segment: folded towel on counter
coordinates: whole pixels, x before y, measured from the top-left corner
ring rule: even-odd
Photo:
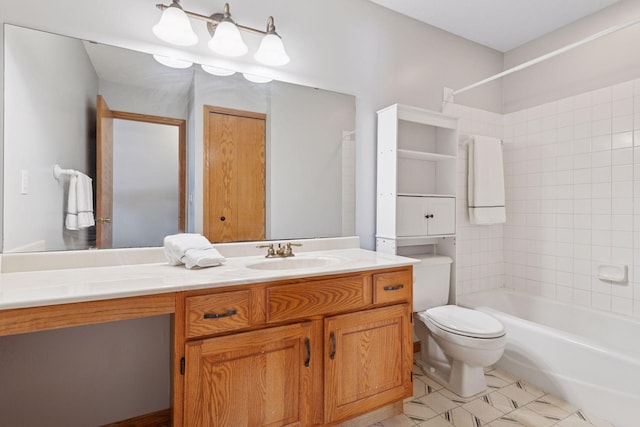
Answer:
[[[468,203],[470,220],[471,224],[498,224],[506,222],[503,158],[501,140],[497,138],[476,136],[469,144],[468,159]]]
[[[81,172],[77,172],[69,178],[69,186],[67,208],[67,212],[65,220],[65,227],[69,230],[76,230],[85,229],[95,225],[95,221],[93,209],[93,196],[92,179]]]
[[[169,264],[174,265],[185,264],[186,268],[191,269],[195,267],[210,267],[219,265],[227,260],[213,247],[213,245],[203,236],[196,233],[182,233],[164,237],[164,245],[165,255]]]

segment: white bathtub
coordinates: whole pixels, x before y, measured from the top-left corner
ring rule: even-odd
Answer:
[[[617,427],[636,427],[640,425],[640,321],[631,318],[566,304],[549,299],[502,289],[469,294],[459,298],[459,304],[484,311],[496,317],[505,325],[507,336],[507,346],[504,354],[497,366],[550,393],[562,398],[574,406],[611,422]]]

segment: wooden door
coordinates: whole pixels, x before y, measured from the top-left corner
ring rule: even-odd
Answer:
[[[311,359],[311,322],[297,324],[215,338],[206,339],[187,343],[185,354],[185,379],[184,426],[210,427],[305,426],[310,425],[312,370],[316,361]]]
[[[325,319],[324,341],[325,353],[325,422],[329,423],[362,414],[412,395],[411,373],[412,369],[412,342],[411,313],[408,303],[393,306],[337,316]]]
[[[204,106],[204,192],[203,233],[211,242],[223,242],[261,240],[265,240],[265,127],[266,115],[263,114]]]
[[[113,113],[102,96],[97,95],[96,150],[96,246],[99,248],[112,248],[112,223],[111,225],[113,198]]]

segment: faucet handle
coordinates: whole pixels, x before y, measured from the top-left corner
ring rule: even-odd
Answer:
[[[285,252],[285,256],[295,256],[294,252],[293,254],[292,246],[297,246],[299,247],[303,245],[301,243],[297,243],[287,242],[289,243],[286,243],[284,254]]]
[[[275,256],[275,252],[274,245],[272,244],[260,244],[262,245],[257,245],[256,248],[268,248],[267,255],[264,257],[271,257]]]

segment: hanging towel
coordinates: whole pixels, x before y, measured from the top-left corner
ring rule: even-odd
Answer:
[[[86,175],[80,172],[76,172],[70,176],[69,185],[67,209],[67,213],[65,221],[65,225],[68,230],[76,230],[85,229],[95,225],[93,206],[93,198],[92,179]]]
[[[476,136],[469,142],[468,161],[468,203],[470,220],[471,224],[498,224],[506,222],[503,158],[501,140],[497,138]]]
[[[219,265],[227,260],[213,247],[213,245],[203,236],[196,233],[182,233],[164,237],[164,247],[165,255],[169,264],[174,265],[184,264],[189,269],[196,267],[210,267]]]

